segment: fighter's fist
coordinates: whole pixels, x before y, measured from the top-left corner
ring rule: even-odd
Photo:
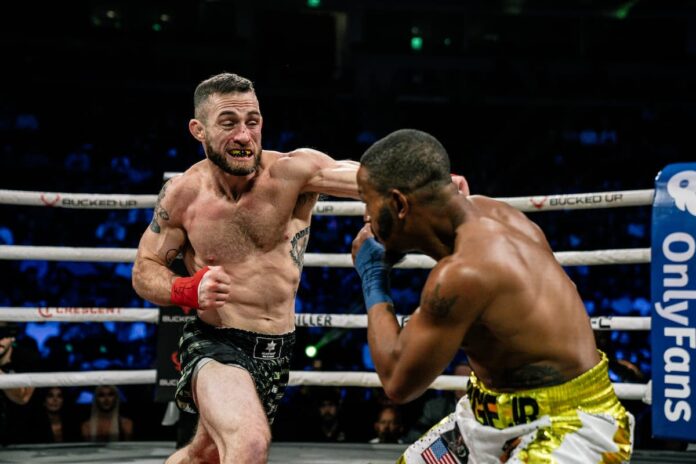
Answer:
[[[355,263],[356,256],[362,245],[367,239],[374,237],[369,223],[365,224],[356,236],[352,243],[352,256],[354,265]]]
[[[171,291],[171,302],[176,305],[204,310],[221,308],[227,300],[231,289],[231,279],[221,266],[207,266],[197,271],[192,277],[180,277],[174,280]]]
[[[374,239],[370,226],[366,224],[357,235],[352,245],[352,254],[354,265],[361,279],[365,306],[368,311],[374,306],[381,303],[393,304],[390,294],[389,275],[391,268],[389,264],[385,262],[385,247]]]
[[[221,266],[209,266],[207,272],[205,272],[198,286],[198,309],[202,310],[217,309],[223,306],[228,299],[231,289],[231,279]]]

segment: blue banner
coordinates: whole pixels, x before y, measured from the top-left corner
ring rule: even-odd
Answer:
[[[652,358],[652,420],[653,436],[696,442],[696,232],[696,163],[668,165],[657,175],[652,222],[651,275],[652,309],[651,326]]]

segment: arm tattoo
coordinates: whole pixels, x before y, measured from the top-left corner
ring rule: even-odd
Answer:
[[[182,249],[171,249],[166,252],[165,259],[167,266],[170,266],[179,255],[181,253]]]
[[[503,381],[506,388],[525,389],[529,389],[557,385],[562,383],[566,380],[560,371],[550,366],[536,365],[528,365],[513,369],[505,370],[503,374]]]
[[[163,186],[157,198],[154,210],[153,218],[150,225],[150,229],[155,233],[160,233],[161,229],[160,224],[159,226],[158,218],[165,220],[169,220],[169,214],[160,204],[165,195],[166,190],[171,180],[168,180]]]
[[[298,208],[306,204],[311,201],[314,201],[318,196],[317,194],[311,193],[306,193],[298,196],[298,197],[295,208]]]
[[[426,301],[427,305],[425,307],[430,314],[436,318],[441,319],[447,317],[450,313],[458,297],[454,296],[450,298],[445,298],[440,295],[440,284],[436,284],[435,288],[432,293],[428,296]]]
[[[304,255],[307,245],[309,237],[310,227],[306,227],[298,232],[291,240],[291,244],[290,255],[293,261],[300,271],[301,272],[303,267],[304,259]]]

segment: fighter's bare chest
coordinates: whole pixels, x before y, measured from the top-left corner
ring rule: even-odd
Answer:
[[[196,254],[215,256],[219,259],[243,259],[255,251],[268,251],[286,241],[291,209],[278,204],[266,198],[243,198],[238,201],[216,198],[206,200],[204,204],[192,205],[185,224],[189,242]]]

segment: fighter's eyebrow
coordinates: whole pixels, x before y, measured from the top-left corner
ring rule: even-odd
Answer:
[[[239,116],[239,113],[231,110],[226,110],[219,113],[218,117],[231,116],[235,116],[235,117]]]
[[[220,113],[219,113],[218,117],[230,116],[234,116],[237,117],[243,114],[247,115],[248,116],[260,117],[261,113],[260,112],[256,110],[252,110],[248,112],[244,113],[241,113],[237,111],[229,110],[225,110]]]

